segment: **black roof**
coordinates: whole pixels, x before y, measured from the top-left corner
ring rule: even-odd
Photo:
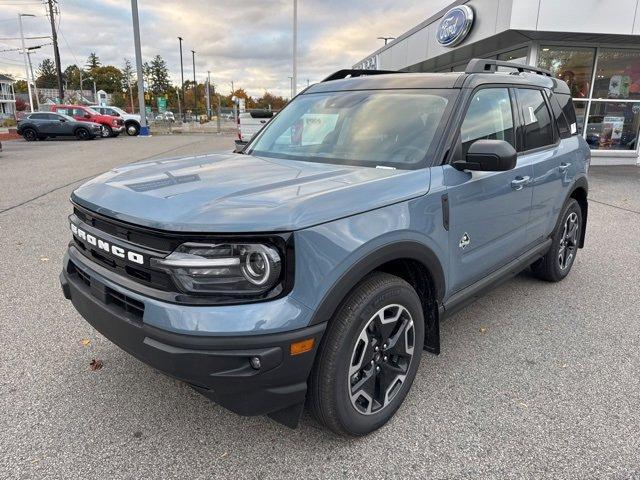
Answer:
[[[336,72],[323,81],[308,88],[303,93],[313,93],[337,91],[391,89],[456,88],[474,88],[483,84],[496,84],[527,85],[548,88],[557,93],[570,94],[570,90],[564,81],[554,78],[548,71],[520,64],[492,60],[472,59],[465,72],[420,73],[353,70],[343,70]],[[497,66],[510,67],[513,71],[497,71]]]

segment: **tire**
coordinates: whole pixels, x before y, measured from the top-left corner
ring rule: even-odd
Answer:
[[[35,129],[31,128],[28,128],[24,129],[22,134],[24,139],[27,141],[32,142],[30,141],[35,141],[38,139],[38,135]]]
[[[101,125],[101,137],[103,138],[107,138],[113,136],[113,131],[111,127],[107,125]]]
[[[92,138],[92,137],[90,133],[86,128],[81,127],[77,129],[76,128],[75,135],[78,140],[88,140]]]
[[[407,282],[393,275],[377,272],[366,277],[349,294],[330,322],[319,350],[309,381],[308,405],[311,412],[318,422],[340,435],[358,436],[367,434],[383,426],[395,413],[402,403],[411,386],[419,366],[424,339],[424,319],[421,303],[415,291]]]
[[[137,136],[139,133],[140,129],[140,125],[136,122],[130,122],[124,127],[126,127],[126,131],[127,135],[132,136]]]
[[[552,244],[546,255],[531,265],[532,271],[539,278],[551,282],[557,282],[563,279],[568,275],[575,260],[580,243],[582,231],[582,211],[576,199],[570,198],[566,203],[559,218],[559,221],[552,235]]]

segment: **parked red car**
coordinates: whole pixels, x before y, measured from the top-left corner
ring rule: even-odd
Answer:
[[[110,137],[116,137],[125,130],[124,120],[120,118],[108,115],[103,115],[89,107],[78,105],[51,105],[51,111],[65,114],[70,116],[79,121],[93,122],[101,125],[101,135],[103,138]]]

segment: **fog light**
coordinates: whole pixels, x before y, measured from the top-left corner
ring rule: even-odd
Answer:
[[[257,357],[251,357],[250,360],[251,367],[257,370],[259,370],[261,367],[261,363],[259,358]]]

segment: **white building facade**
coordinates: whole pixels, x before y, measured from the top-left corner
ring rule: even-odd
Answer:
[[[424,72],[463,71],[470,58],[489,58],[525,63],[551,70],[554,75],[566,81],[571,89],[578,118],[578,128],[592,149],[593,164],[639,164],[640,147],[637,140],[640,128],[640,0],[592,0],[570,1],[548,0],[458,0],[405,33],[356,64],[354,68]]]
[[[0,119],[11,118],[15,118],[15,93],[13,87],[13,79],[7,76],[0,74]]]

